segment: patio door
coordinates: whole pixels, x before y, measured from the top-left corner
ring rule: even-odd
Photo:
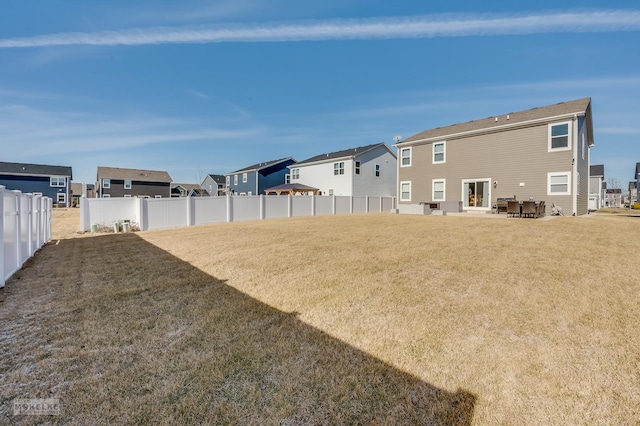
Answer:
[[[490,179],[479,179],[477,180],[463,180],[463,204],[464,208],[490,208]]]
[[[58,206],[66,206],[66,193],[57,193],[57,202]]]

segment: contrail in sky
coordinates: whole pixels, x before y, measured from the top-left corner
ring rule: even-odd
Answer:
[[[522,15],[439,15],[393,18],[353,19],[255,24],[227,24],[202,26],[137,28],[111,31],[62,33],[14,38],[0,39],[0,48],[21,48],[78,45],[112,46],[123,45],[131,46],[169,44],[238,43],[312,41],[404,39],[447,37],[516,35],[551,33],[582,33],[640,31],[640,10],[598,10],[593,11],[559,12]]]

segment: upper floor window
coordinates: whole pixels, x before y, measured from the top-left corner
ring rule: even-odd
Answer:
[[[124,180],[124,189],[131,189],[132,187],[132,181],[130,180]]]
[[[360,167],[361,163],[358,161],[356,161],[355,164],[355,174],[360,174]]]
[[[293,169],[291,169],[291,179],[295,180],[299,179],[299,169],[297,168]]]
[[[110,180],[109,178],[105,178],[103,179],[102,180],[102,188],[109,189],[110,187]]]
[[[285,184],[289,184],[291,181],[291,175],[289,174],[285,174]]]
[[[446,161],[446,142],[439,142],[433,144],[433,164],[441,163],[445,163]]]
[[[334,163],[334,175],[343,175],[344,173],[344,162],[337,162],[339,163]]]
[[[238,175],[234,175],[234,185],[238,185]]]
[[[570,137],[570,122],[565,122],[561,123],[549,125],[549,136],[548,147],[549,151],[562,150],[571,150]]]
[[[378,177],[380,176],[380,166],[379,164],[375,164],[375,176]]]
[[[247,182],[247,173],[243,173],[242,176],[242,182],[245,183]]]
[[[230,176],[226,176],[226,185],[227,187],[230,186]]]
[[[66,184],[66,178],[64,177],[51,177],[50,180],[50,186],[55,187],[64,187]]]
[[[411,159],[412,151],[411,147],[407,147],[409,148],[402,148],[401,151],[401,167],[407,167],[411,166]]]

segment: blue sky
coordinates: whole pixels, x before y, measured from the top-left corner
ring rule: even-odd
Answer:
[[[224,174],[252,164],[290,156],[302,160],[318,154],[380,142],[392,145],[394,135],[407,137],[427,129],[589,96],[592,100],[596,146],[591,151],[592,164],[604,164],[606,178],[616,178],[626,187],[640,158],[640,7],[636,1],[449,2],[358,0],[303,2],[296,0],[145,1],[3,0],[0,16],[0,160],[73,166],[74,181],[94,182],[97,166],[167,170],[176,182],[195,182],[208,173]]]

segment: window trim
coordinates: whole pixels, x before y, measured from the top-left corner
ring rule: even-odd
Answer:
[[[300,178],[299,175],[299,168],[295,168],[291,169],[291,179],[293,180],[297,180]]]
[[[434,142],[432,145],[432,164],[442,164],[446,163],[446,141],[441,141],[439,142]],[[436,146],[437,146],[442,144],[443,148],[443,153],[442,151],[443,158],[440,162],[435,159],[436,153]]]
[[[236,175],[238,174],[234,175],[234,183],[232,184],[237,185],[238,185],[238,175]]]
[[[50,179],[50,186],[53,187],[65,187],[66,185],[66,177],[60,176],[51,176]]]
[[[132,189],[132,181],[129,179],[125,179],[124,182],[124,188],[125,190],[129,190]]]
[[[375,177],[380,177],[381,173],[381,169],[380,164],[375,164]]]
[[[361,162],[359,161],[355,161],[354,173],[357,175],[359,175],[361,171]]]
[[[401,160],[400,163],[400,167],[411,167],[412,163],[412,147],[404,147],[406,148],[401,148],[400,152],[400,156]],[[408,159],[408,164],[404,164],[404,159]],[[408,154],[405,158],[404,153],[407,150]]]
[[[332,165],[334,165],[334,176],[340,175],[344,175],[344,162],[336,162]]]
[[[102,181],[102,188],[105,189],[110,189],[111,178],[103,178]]]
[[[572,149],[572,121],[564,121],[562,122],[550,123],[548,126],[548,152],[568,151]],[[552,134],[553,128],[557,126],[561,126],[562,125],[567,125],[567,146],[563,147],[553,148],[552,145],[552,139],[553,141]]]
[[[110,195],[111,194],[102,194],[102,198],[111,198]]]
[[[562,172],[551,172],[547,173],[547,195],[550,196],[561,195],[559,196],[571,195],[572,191],[571,185],[572,187],[571,172],[569,171]],[[552,186],[551,181],[551,177],[566,176],[567,180],[566,187],[567,185],[567,192],[552,192],[551,189]]]
[[[226,187],[229,187],[230,185],[231,179],[230,181],[230,176],[226,176]]]
[[[439,179],[432,179],[432,193],[431,200],[435,202],[436,201],[446,201],[446,179],[442,178],[437,178]],[[436,198],[435,194],[436,192],[435,188],[435,184],[441,182],[443,185],[442,194],[442,198]]]
[[[400,201],[411,201],[411,185],[412,187],[411,181],[401,181],[399,187],[400,197]],[[403,187],[404,184],[408,185],[408,198],[404,198],[404,194]]]
[[[246,172],[242,174],[242,183],[247,183],[248,177]]]

